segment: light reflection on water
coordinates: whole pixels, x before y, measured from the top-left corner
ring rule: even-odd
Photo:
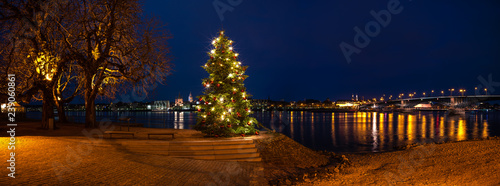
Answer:
[[[459,116],[447,116],[445,112],[390,113],[370,112],[338,112],[334,113],[328,112],[286,111],[267,112],[256,112],[252,115],[265,126],[289,136],[296,141],[310,148],[317,150],[324,150],[336,152],[374,152],[394,150],[394,147],[428,140],[435,141],[457,141],[476,138],[484,138],[488,136],[500,136],[500,112],[481,112]],[[161,128],[190,129],[196,122],[196,112],[97,112],[97,121],[105,118],[117,122],[118,118],[127,117],[133,118],[132,123],[142,123],[144,127]],[[84,123],[84,112],[67,112],[69,121]],[[27,118],[41,119],[41,112],[27,112]]]
[[[302,144],[316,150],[324,150],[338,152],[376,152],[393,150],[398,146],[427,141],[429,142],[446,141],[456,141],[500,135],[500,112],[483,112],[468,114],[464,116],[449,116],[444,112],[386,113],[374,112],[328,113],[300,112],[300,114],[294,114],[298,112],[280,112],[257,112],[253,115],[266,126],[290,137]],[[293,128],[299,128],[298,132]]]

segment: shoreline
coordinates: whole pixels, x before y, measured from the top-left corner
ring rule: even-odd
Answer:
[[[338,154],[332,152],[314,151],[296,142],[282,134],[262,133],[258,136],[248,137],[216,138],[205,138],[200,132],[189,129],[166,129],[131,127],[129,131],[137,133],[136,141],[179,141],[249,139],[255,140],[263,161],[258,163],[248,162],[231,162],[182,159],[156,155],[140,154],[121,150],[117,142],[130,139],[123,138],[109,139],[105,136],[97,143],[88,138],[81,132],[86,129],[80,124],[58,124],[61,128],[53,131],[37,129],[39,122],[29,121],[19,123],[16,133],[18,151],[19,179],[9,180],[7,176],[0,178],[0,182],[8,181],[23,184],[43,184],[84,183],[73,181],[84,179],[80,174],[97,169],[106,174],[103,178],[98,178],[88,183],[117,183],[156,184],[165,183],[160,173],[170,172],[176,175],[179,169],[188,165],[189,169],[178,173],[188,179],[193,174],[201,179],[190,179],[190,183],[201,184],[205,182],[220,184],[213,175],[237,168],[240,181],[233,174],[230,180],[226,180],[228,184],[259,185],[264,183],[271,184],[331,185],[370,184],[374,185],[387,184],[460,184],[452,180],[461,180],[465,183],[500,184],[500,177],[487,173],[500,173],[500,160],[496,154],[500,154],[500,137],[489,137],[485,139],[477,139],[420,144],[415,144],[403,146],[394,151]],[[79,149],[80,144],[91,144],[91,152],[84,153],[76,166],[72,167],[62,176],[65,181],[51,179],[39,182],[41,177],[49,177],[55,173],[54,162],[71,162],[73,157],[68,158],[68,148]],[[130,166],[151,170],[139,177],[131,176],[126,183],[115,179],[113,175],[123,175],[122,171],[141,171],[134,168],[127,170]],[[177,131],[179,138],[161,137],[150,140],[139,134],[150,131]],[[488,174],[490,177],[467,177],[463,180],[464,174]],[[169,179],[176,183],[182,183],[182,178],[170,175]],[[6,145],[9,138],[4,133],[0,138],[1,144]],[[399,172],[406,167],[407,171],[412,169],[414,174],[409,175]],[[464,165],[468,170],[458,176],[451,171],[460,172]],[[179,168],[166,167],[166,162],[174,164],[178,163]],[[426,155],[419,159],[414,157],[416,153]],[[412,159],[409,163],[402,163],[401,159]],[[100,166],[95,165],[96,162],[106,162]],[[7,154],[7,148],[2,148],[2,153]],[[8,130],[3,125],[1,130]],[[219,168],[209,169],[215,165]],[[144,180],[150,176],[151,180]],[[463,162],[459,159],[469,160]]]
[[[488,137],[490,138],[481,139],[422,144],[416,145],[409,145],[409,147],[396,151],[376,153],[352,154],[344,155],[349,159],[350,165],[339,171],[335,174],[329,173],[324,174],[309,182],[303,182],[300,185],[342,185],[393,185],[397,184],[414,185],[461,185],[465,184],[482,185],[496,185],[500,184],[500,159],[497,157],[500,152],[500,137]]]

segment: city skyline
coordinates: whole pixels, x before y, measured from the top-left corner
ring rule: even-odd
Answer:
[[[144,99],[131,101],[173,100],[179,92],[185,94],[202,95],[203,88],[200,80],[208,75],[201,67],[209,58],[208,53],[210,44],[218,30],[223,29],[235,40],[235,50],[239,50],[241,62],[249,66],[245,86],[254,99],[266,99],[292,101],[308,99],[324,100],[328,98],[333,99],[349,99],[353,93],[367,99],[380,98],[383,94],[395,96],[416,92],[444,91],[448,93],[447,89],[467,89],[467,94],[475,94],[474,87],[479,87],[479,94],[484,93],[483,88],[490,88],[489,92],[495,94],[500,88],[500,77],[493,69],[500,69],[499,39],[497,34],[500,30],[498,24],[500,13],[494,10],[498,3],[491,1],[471,4],[459,2],[448,4],[437,2],[412,2],[400,1],[402,9],[398,14],[391,14],[390,18],[383,18],[387,8],[387,2],[371,2],[362,4],[350,2],[320,4],[313,2],[268,3],[252,2],[245,1],[234,7],[233,11],[224,12],[224,20],[221,20],[211,2],[195,3],[186,0],[185,2],[145,2],[144,9],[159,18],[166,26],[173,38],[169,40],[174,64],[173,70],[167,78],[165,85],[159,84]],[[344,42],[353,47],[357,47],[353,40],[357,35],[357,27],[366,34],[365,26],[374,22],[387,24],[381,26],[376,36],[370,38],[370,43],[358,53],[353,53],[348,56],[352,61],[348,62],[341,46]],[[84,98],[78,97],[72,103],[82,103]],[[470,10],[471,14],[463,15],[459,10]],[[117,100],[99,99],[96,102],[108,102]],[[299,18],[293,11],[304,11]],[[341,11],[340,6],[353,11],[351,12]],[[278,20],[284,20],[283,24],[273,25]],[[178,21],[177,16],[188,18]],[[128,99],[119,97],[119,102]],[[131,96],[130,89],[125,95]],[[346,17],[342,21],[337,17]],[[260,16],[265,14],[266,20]]]
[[[173,72],[167,79],[167,85],[159,85],[151,99],[171,99],[181,92],[192,91],[194,95],[200,95],[203,88],[200,80],[208,74],[200,67],[209,59],[207,53],[211,42],[218,30],[223,28],[229,36],[235,40],[235,50],[239,51],[242,63],[249,66],[247,73],[249,77],[245,82],[249,92],[255,99],[292,100],[337,98],[349,99],[352,93],[369,97],[379,97],[384,94],[392,94],[466,88],[470,94],[473,88],[483,84],[481,78],[487,82],[491,73],[493,82],[500,82],[500,78],[494,69],[500,69],[500,57],[498,44],[500,40],[498,23],[500,14],[496,9],[498,2],[490,1],[470,3],[464,2],[447,3],[443,2],[400,1],[403,9],[399,14],[393,14],[388,25],[380,29],[380,33],[358,54],[351,55],[352,61],[348,64],[339,46],[343,41],[353,46],[354,27],[364,28],[366,24],[375,19],[370,11],[380,12],[387,9],[388,1],[376,2],[329,2],[325,3],[313,2],[290,2],[286,3],[245,1],[233,7],[233,11],[224,11],[222,22],[210,1],[199,3],[185,2],[146,2],[143,9],[156,15],[165,22],[173,37],[170,41],[175,66]],[[187,19],[175,19],[180,16]]]

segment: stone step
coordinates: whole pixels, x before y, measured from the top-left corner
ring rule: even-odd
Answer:
[[[255,148],[249,148],[245,149],[236,149],[216,150],[210,150],[190,151],[170,151],[169,155],[170,154],[172,156],[184,156],[203,155],[211,155],[230,154],[249,153],[253,153],[257,152],[257,149]]]
[[[148,147],[124,147],[128,150],[135,151],[168,151],[168,147],[164,148]]]
[[[245,158],[233,159],[223,160],[226,161],[239,161],[254,162],[261,162],[262,160],[262,158],[260,157],[254,157],[252,158]]]
[[[215,155],[203,155],[185,156],[172,156],[170,157],[180,158],[184,158],[202,160],[231,160],[235,159],[254,158],[259,158],[259,153],[241,153],[239,154],[233,154]]]
[[[148,154],[163,155],[168,156],[170,155],[168,151],[135,151],[133,152],[140,153]]]
[[[170,145],[169,148],[170,151],[190,151],[209,150],[215,150],[234,149],[238,149],[255,148],[255,144],[251,143],[253,144],[246,144],[228,145],[223,145],[205,146],[175,146]]]
[[[161,141],[125,141],[121,143],[127,150],[134,152],[169,156],[179,158],[185,158],[201,160],[237,161],[249,161],[258,162],[262,160],[252,140],[231,140],[209,141],[167,141],[169,142]]]
[[[243,144],[252,144],[253,142],[253,140],[223,140],[219,141],[178,141],[170,142],[170,145],[175,146],[205,146],[220,145],[224,145]]]
[[[123,145],[127,148],[136,148],[140,149],[147,148],[151,148],[160,149],[167,150],[169,149],[169,145]]]
[[[118,142],[122,145],[127,146],[143,146],[156,145],[160,145],[167,146],[171,144],[167,141],[151,141],[143,140],[139,140],[137,141],[130,141]]]
[[[227,154],[215,155],[215,159],[218,160],[226,160],[235,159],[248,158],[252,158],[259,157],[260,154],[258,153],[241,153],[237,154]]]

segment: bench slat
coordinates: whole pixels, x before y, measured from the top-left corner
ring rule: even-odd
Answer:
[[[148,134],[147,132],[148,138],[149,139],[150,139],[150,135],[172,135],[172,138],[175,138],[174,134],[175,136],[176,132],[172,133],[162,132],[149,132]]]
[[[117,133],[126,134],[133,134],[134,132],[119,131],[106,131],[103,133],[110,134],[119,134]]]
[[[135,133],[133,132],[117,131],[106,131],[103,133],[108,134],[109,134],[110,139],[112,136],[112,134],[131,134],[133,138],[135,135]]]

